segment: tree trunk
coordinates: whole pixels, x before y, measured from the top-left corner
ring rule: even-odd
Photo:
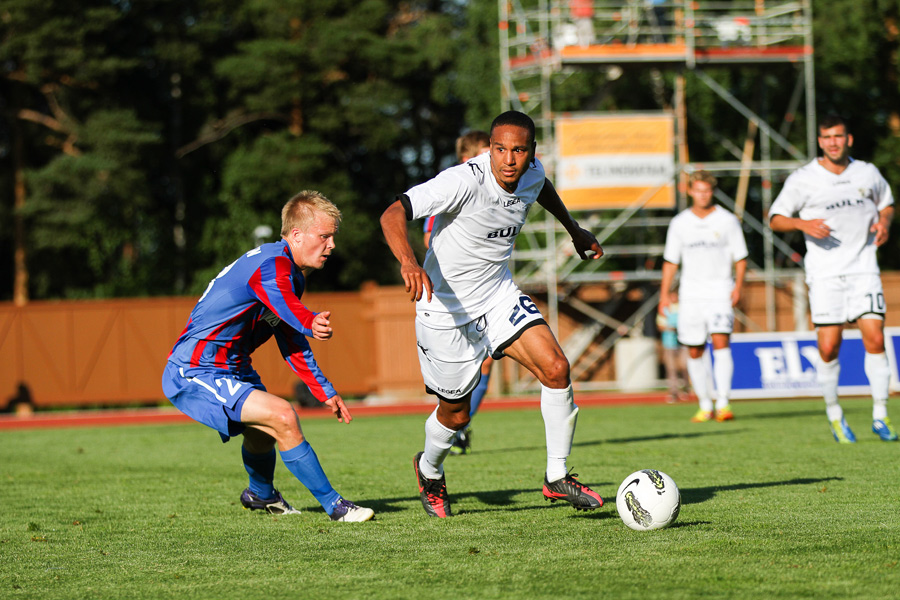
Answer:
[[[24,170],[24,144],[22,127],[17,118],[12,118],[13,139],[14,189],[14,209],[13,213],[14,229],[14,270],[13,301],[18,306],[23,306],[29,302],[28,285],[29,276],[26,258],[26,247],[24,217],[23,212],[26,200],[26,192]]]

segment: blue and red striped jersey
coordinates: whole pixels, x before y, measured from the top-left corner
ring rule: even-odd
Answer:
[[[186,326],[171,352],[168,360],[183,368],[185,376],[191,376],[192,371],[218,371],[232,373],[252,372],[251,353],[274,335],[282,355],[288,364],[321,402],[337,394],[317,364],[306,337],[313,337],[311,327],[315,314],[300,302],[305,286],[305,276],[293,262],[287,242],[282,240],[252,249],[224,269],[210,283],[192,311]]]

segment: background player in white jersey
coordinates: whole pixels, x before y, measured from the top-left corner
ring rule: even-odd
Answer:
[[[890,371],[884,345],[884,323],[885,303],[875,249],[887,241],[894,212],[892,194],[889,186],[876,167],[848,156],[854,140],[842,118],[830,114],[818,126],[818,144],[824,154],[791,174],[770,210],[770,227],[777,232],[802,231],[805,237],[806,251],[804,261],[812,320],[816,328],[820,362],[817,366],[817,377],[823,388],[827,416],[835,439],[841,443],[855,443],[855,436],[845,420],[838,398],[839,365],[838,357],[844,324],[855,322],[861,333],[865,352],[864,369],[873,394],[873,432],[886,441],[896,441],[898,436],[887,415]]]
[[[542,383],[541,410],[545,425],[548,458],[542,494],[550,500],[564,499],[577,508],[593,509],[603,505],[600,496],[567,472],[566,460],[571,450],[578,408],[574,403],[568,360],[532,300],[517,288],[507,264],[516,238],[533,203],[538,202],[564,225],[581,257],[599,258],[603,253],[595,237],[572,219],[535,156],[535,123],[524,113],[509,111],[498,116],[491,125],[491,151],[451,168],[400,196],[382,215],[381,222],[386,240],[401,266],[400,271],[412,301],[417,301],[416,333],[421,370],[427,391],[439,397],[438,407],[427,419],[424,451],[415,456],[414,465],[423,506],[429,516],[444,517],[452,514],[442,466],[456,431],[468,425],[470,396],[479,380],[482,360],[488,355],[509,357],[526,367]],[[437,215],[424,267],[419,265],[409,241],[406,222],[433,214]]]
[[[692,200],[691,207],[675,216],[669,226],[664,253],[659,313],[663,315],[673,300],[672,286],[676,272],[681,267],[679,290],[680,310],[677,327],[678,341],[688,347],[687,370],[700,407],[691,420],[697,422],[732,420],[734,416],[729,401],[734,367],[730,346],[730,336],[733,330],[734,308],[740,299],[746,268],[747,249],[739,221],[733,214],[712,202],[716,178],[706,171],[696,171],[689,177],[688,194]],[[708,336],[712,341],[714,364],[711,378],[704,356]],[[716,401],[714,407],[709,383],[711,379],[716,383]]]

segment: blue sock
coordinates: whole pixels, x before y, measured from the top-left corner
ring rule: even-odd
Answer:
[[[274,473],[276,462],[276,454],[274,448],[268,452],[263,454],[254,454],[249,452],[246,448],[242,446],[242,457],[245,468],[249,476],[249,490],[260,499],[271,499],[275,496],[273,484]]]
[[[490,373],[486,374],[482,374],[481,378],[478,384],[474,389],[471,396],[469,416],[471,417],[475,415],[488,388],[488,384],[490,377]]]
[[[332,515],[334,504],[341,498],[331,485],[320,464],[316,454],[308,442],[304,441],[296,447],[289,450],[280,452],[282,461],[287,468],[313,495],[320,503],[328,515]]]

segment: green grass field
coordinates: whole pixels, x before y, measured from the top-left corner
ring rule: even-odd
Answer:
[[[422,444],[424,416],[358,418],[349,426],[326,420],[309,420],[303,427],[338,492],[376,511],[376,521],[360,524],[331,523],[309,493],[279,465],[275,483],[303,515],[280,517],[243,511],[237,497],[246,484],[237,440],[223,446],[214,432],[196,424],[0,432],[0,598],[80,599],[201,598],[217,599],[346,598],[517,598],[889,598],[898,593],[900,573],[900,443],[883,443],[870,433],[871,402],[847,399],[843,405],[860,443],[839,447],[831,438],[821,401],[736,402],[736,420],[730,423],[690,424],[694,405],[582,408],[570,466],[607,501],[602,509],[588,514],[545,501],[540,493],[545,452],[539,411],[482,412],[475,420],[474,454],[448,458],[446,474],[456,516],[447,520],[427,519],[421,507],[410,462]],[[670,474],[681,488],[683,506],[676,524],[665,530],[638,533],[625,527],[616,514],[614,494],[623,477],[640,468],[657,468]]]

